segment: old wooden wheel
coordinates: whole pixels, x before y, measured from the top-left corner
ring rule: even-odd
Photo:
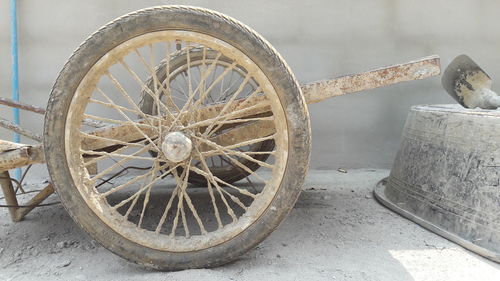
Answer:
[[[191,7],[166,6],[139,11],[120,18],[99,30],[79,47],[62,70],[53,88],[46,116],[44,145],[50,174],[62,202],[75,221],[94,238],[113,252],[134,262],[160,269],[175,269],[213,266],[230,261],[262,240],[274,230],[291,209],[298,196],[307,169],[310,145],[309,122],[306,106],[298,85],[285,63],[272,47],[246,26],[219,13]],[[242,181],[234,184],[234,178],[224,178],[218,169],[223,166],[241,172]],[[206,183],[206,189],[193,189],[189,182],[195,174],[199,183]],[[223,87],[229,75],[239,75],[233,87]],[[183,64],[172,69],[171,63],[182,55]],[[89,119],[103,126],[98,129],[86,126]],[[212,160],[217,157],[226,161],[219,168]],[[269,148],[262,148],[266,142],[274,145]],[[175,82],[184,78],[183,86]]]

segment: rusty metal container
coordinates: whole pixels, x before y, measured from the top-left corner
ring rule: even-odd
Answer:
[[[379,182],[374,191],[375,196],[382,204],[403,216],[448,239],[468,249],[499,263],[500,261],[500,110],[465,109],[459,105],[412,106],[407,118],[403,133],[401,146],[394,163],[389,177]]]

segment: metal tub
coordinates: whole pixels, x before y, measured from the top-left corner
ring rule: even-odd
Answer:
[[[401,146],[394,163],[389,177],[379,182],[374,192],[377,199],[388,208],[438,234],[496,262],[500,262],[500,110],[466,109],[458,105],[431,105],[429,106],[415,106],[411,108],[404,128]]]

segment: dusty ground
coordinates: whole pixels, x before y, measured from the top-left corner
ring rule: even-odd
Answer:
[[[0,280],[149,280],[350,280],[500,280],[500,265],[475,255],[395,214],[383,207],[374,200],[371,192],[377,181],[388,175],[388,170],[353,170],[346,173],[335,171],[311,171],[301,196],[290,216],[277,231],[255,249],[244,255],[237,261],[219,268],[181,271],[168,273],[149,271],[128,263],[99,246],[77,228],[61,205],[37,209],[22,223],[11,223],[5,209],[0,210]]]

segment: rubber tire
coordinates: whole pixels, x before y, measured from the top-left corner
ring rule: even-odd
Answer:
[[[224,169],[212,170],[211,172],[220,179],[230,184],[246,178],[249,174],[248,172],[240,168],[234,167],[228,167]],[[154,101],[152,97],[144,91],[141,94],[140,102],[139,106],[142,112],[149,114],[153,114],[154,106]],[[185,53],[184,53],[172,58],[169,63],[171,73],[175,72],[176,69],[185,65],[187,61],[187,57]],[[207,187],[207,181],[205,177],[191,171],[188,178],[188,182],[197,186],[203,187]],[[166,78],[166,62],[164,61],[155,68],[156,78],[163,83]],[[252,149],[252,151],[272,151],[275,145],[273,140],[267,140],[262,142],[258,148]],[[240,163],[248,167],[251,171],[255,171],[261,166],[256,162],[245,159],[239,159]],[[203,54],[200,50],[195,52],[190,52],[191,61],[201,60]],[[270,154],[261,154],[253,156],[254,159],[264,162],[269,158]],[[151,89],[154,89],[154,81],[152,77],[148,78],[144,84]],[[231,63],[227,57],[222,56],[219,60]],[[154,152],[150,150],[150,154],[155,157],[158,155]],[[182,174],[183,169],[179,167],[178,170],[179,174]],[[215,57],[215,53],[210,56]]]
[[[48,169],[56,190],[64,206],[76,223],[102,245],[114,253],[128,260],[145,266],[162,270],[175,270],[218,266],[233,260],[255,246],[271,233],[283,220],[292,208],[299,195],[307,171],[310,152],[310,125],[307,107],[298,83],[282,58],[267,42],[248,27],[222,14],[205,9],[182,6],[160,6],[137,11],[122,17],[106,25],[91,36],[77,49],[64,66],[57,79],[51,93],[45,118],[44,133],[45,153]],[[176,253],[161,251],[140,245],[121,236],[104,223],[98,217],[86,204],[73,182],[65,155],[65,129],[66,117],[71,100],[80,82],[94,63],[115,46],[131,38],[150,32],[167,29],[176,29],[189,30],[204,33],[224,40],[242,51],[260,67],[273,85],[284,108],[287,119],[289,146],[287,162],[282,181],[278,190],[270,205],[256,221],[238,235],[219,245],[199,251]]]

